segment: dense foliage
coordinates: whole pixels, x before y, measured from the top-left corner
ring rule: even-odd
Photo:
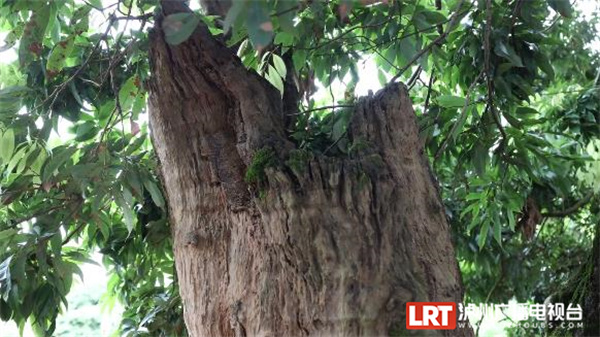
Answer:
[[[169,44],[185,42],[198,24],[207,25],[214,35],[236,50],[245,65],[266,77],[284,95],[297,94],[300,104],[290,107],[290,137],[300,145],[302,155],[350,156],[360,144],[351,144],[344,136],[359,80],[373,76],[359,70],[360,63],[371,62],[377,66],[380,84],[402,80],[409,87],[419,121],[422,138],[436,174],[453,231],[468,302],[544,301],[549,295],[561,293],[565,283],[574,282],[587,260],[600,218],[596,201],[600,186],[600,56],[589,47],[597,41],[598,11],[585,18],[566,0],[452,0],[270,1],[234,1],[225,18],[203,12],[170,15],[162,23]],[[66,295],[92,252],[99,251],[111,275],[107,291],[126,305],[121,330],[124,335],[184,335],[167,215],[148,132],[144,82],[150,75],[147,54],[148,32],[160,10],[158,0],[54,0],[50,1],[0,0],[0,32],[6,33],[2,53],[17,53],[18,61],[0,64],[0,318],[15,321],[22,328],[28,320],[38,335],[52,335],[58,315],[68,309]]]

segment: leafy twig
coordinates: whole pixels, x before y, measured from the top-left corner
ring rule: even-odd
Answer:
[[[407,70],[427,52],[432,49],[435,45],[439,45],[447,36],[452,30],[457,23],[460,15],[466,13],[458,11],[462,6],[466,0],[461,0],[457,6],[457,11],[452,15],[447,26],[447,29],[432,42],[422,49],[411,58],[403,68],[391,79],[390,83],[394,82],[401,77],[403,73]]]
[[[59,85],[44,101],[34,108],[34,111],[41,107],[49,101],[51,102],[48,108],[50,110],[54,105],[59,94],[66,88],[68,84],[76,78],[87,66],[97,51],[100,47],[101,42],[106,39],[114,22],[115,12],[113,12],[108,19],[108,24],[106,29],[102,36],[98,40],[92,50],[88,56],[78,69],[66,80]]]
[[[507,135],[502,125],[499,117],[495,109],[493,101],[493,94],[494,90],[493,79],[490,68],[491,51],[490,40],[492,24],[492,4],[491,0],[486,0],[486,23],[484,41],[484,68],[486,76],[488,95],[487,107],[488,111],[492,114],[493,119],[499,130],[502,136],[502,143],[507,139]]]
[[[452,128],[436,152],[434,156],[434,162],[438,160],[441,154],[447,146],[453,134],[455,134],[459,125],[458,121],[462,120],[467,112],[467,108],[470,102],[471,94],[480,78],[481,78],[483,74],[483,69],[474,80],[469,87],[466,96],[465,101],[460,114],[457,120],[452,127]]]

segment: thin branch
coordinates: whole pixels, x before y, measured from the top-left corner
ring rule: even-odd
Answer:
[[[373,50],[374,52],[378,48],[387,45],[391,44],[409,37],[413,36],[435,29],[438,25],[434,25],[422,29],[413,31],[383,42],[370,45],[366,48],[355,51],[364,53]],[[340,39],[341,35],[333,39],[329,40],[322,45],[318,45],[314,47],[302,48],[298,47],[294,49],[305,50],[315,50],[320,48],[336,40]],[[346,38],[349,39],[369,39],[363,35],[356,35]],[[360,41],[353,42],[346,42],[345,46],[350,47],[363,42]],[[328,56],[330,53],[324,53],[322,54],[314,54],[314,56]],[[451,18],[439,23],[441,24],[449,22]],[[462,14],[468,13],[465,10]],[[394,68],[399,69],[398,66]]]
[[[136,20],[145,21],[153,17],[154,15],[154,13],[147,13],[142,15],[136,16],[131,16],[115,17],[114,19],[115,21],[126,20]]]
[[[417,69],[413,74],[407,83],[408,88],[410,88],[407,90],[411,90],[414,86],[422,71],[422,67],[420,64]]]
[[[491,98],[492,92],[491,90],[492,80],[490,72],[490,66],[491,50],[490,45],[491,27],[492,21],[491,0],[486,0],[486,23],[484,41],[484,65],[486,77],[488,85],[488,97],[491,102]]]
[[[406,65],[391,79],[390,83],[392,83],[402,76],[403,73],[407,70],[417,61],[426,53],[430,50],[435,46],[440,44],[447,36],[452,30],[456,24],[460,15],[466,13],[465,11],[459,13],[459,10],[462,6],[466,0],[461,0],[457,6],[457,10],[452,16],[447,26],[447,29],[432,42],[422,49],[412,57]]]
[[[440,0],[435,0],[435,6],[438,11],[441,11],[442,9],[442,1]],[[437,27],[438,32],[440,35],[443,34],[444,30],[443,29],[443,25],[441,22]]]
[[[32,219],[41,215],[47,214],[52,212],[58,209],[68,206],[64,204],[60,204],[43,210],[38,211],[26,216],[20,218],[14,219],[10,219],[14,224],[15,226],[24,222]]]
[[[350,104],[341,104],[339,105],[334,105],[324,106],[307,110],[302,111],[297,113],[292,114],[288,114],[289,116],[296,115],[302,115],[314,112],[315,111],[325,110],[329,109],[344,108],[354,107],[354,105]]]
[[[433,82],[435,81],[435,76],[433,72],[433,70],[430,76],[428,87],[427,94],[424,106],[424,110],[423,113],[426,114],[428,110],[430,100],[432,89]],[[436,120],[437,122],[437,117]]]
[[[509,28],[510,32],[513,33],[515,23],[521,9],[521,8],[523,1],[524,0],[516,0],[516,2],[515,7],[511,16],[511,20]]]
[[[82,221],[72,232],[68,234],[61,244],[61,246],[63,246],[71,240],[74,235],[81,231],[81,229],[85,226],[86,222]],[[67,218],[71,218],[76,213],[78,208],[84,203],[83,199],[79,199],[72,211],[68,216]]]
[[[355,30],[359,29],[372,28],[376,28],[380,26],[384,25],[392,20],[392,18],[387,18],[389,19],[384,20],[381,22],[373,24],[367,25],[358,25],[350,28],[344,32],[337,36],[327,41],[321,45],[313,46],[315,47],[303,48],[297,48],[295,49],[314,50],[319,49],[324,47],[343,38],[347,35]]]
[[[72,239],[74,235],[81,231],[85,224],[86,224],[85,222],[81,222],[72,232],[67,235],[67,236],[63,241],[61,245],[63,245],[63,246],[67,243]]]
[[[390,65],[390,67],[393,67],[396,71],[400,69],[394,64],[394,63],[389,60],[379,51],[377,47],[374,47],[373,50],[375,53]],[[368,39],[369,38],[364,37],[369,43],[370,45],[372,42],[372,40]]]
[[[338,144],[340,140],[346,136],[347,132],[347,130],[341,135],[328,147],[327,147],[323,153],[323,155],[326,155],[334,146]]]
[[[427,93],[424,105],[423,113],[425,116],[428,112],[431,95],[433,82],[435,81],[435,76],[433,70],[431,74],[430,73],[429,83],[427,87]],[[438,114],[430,125],[424,125],[419,129],[419,133],[420,133],[424,130],[432,126],[437,124],[439,120],[439,114]],[[426,139],[424,139],[424,142],[426,142]]]
[[[300,5],[295,5],[289,8],[273,14],[270,16],[274,17],[278,17],[280,16],[296,10],[298,10],[300,9]]]
[[[139,39],[133,37],[124,48],[120,52],[116,50],[113,55],[110,59],[109,65],[107,71],[101,76],[100,87],[101,88],[103,87],[107,80],[110,76],[112,71],[117,65],[119,61],[121,61],[130,50],[132,45]],[[148,20],[143,20],[139,30],[143,31]],[[114,45],[117,45],[120,41],[123,35],[122,33],[118,38]],[[98,99],[99,92],[96,97]],[[109,48],[108,43],[107,44],[107,48]]]
[[[576,212],[582,207],[589,203],[591,200],[594,194],[593,192],[589,192],[589,193],[585,195],[582,199],[578,201],[569,207],[561,211],[550,211],[543,213],[541,213],[542,217],[564,217],[572,214]]]
[[[105,7],[101,8],[96,6],[85,0],[83,0],[84,3],[89,6],[103,13],[104,11],[105,10],[115,6],[119,5],[120,2],[114,3],[116,4],[109,5]]]
[[[552,29],[556,23],[560,20],[561,16],[562,15],[558,14],[559,13],[555,14],[555,18],[550,25],[543,30],[542,29],[541,33],[545,33]]]

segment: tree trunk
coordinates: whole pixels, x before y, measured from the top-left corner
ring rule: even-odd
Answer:
[[[187,328],[191,336],[377,336],[405,334],[405,303],[409,301],[462,301],[463,290],[442,203],[431,177],[418,136],[414,113],[405,86],[393,84],[373,96],[358,100],[348,131],[349,141],[364,142],[368,148],[346,158],[319,156],[308,158],[297,166],[287,161],[297,153],[285,134],[282,101],[279,94],[265,79],[246,69],[232,51],[213,38],[202,24],[187,41],[176,46],[166,44],[159,19],[151,35],[150,121],[153,141],[159,161],[172,226],[177,272]],[[430,331],[432,335],[456,336],[473,334],[470,329],[450,331]],[[162,8],[165,15],[185,9],[176,1]],[[243,178],[250,167],[260,178],[249,184]]]
[[[583,266],[577,278],[578,282],[574,287],[569,290],[571,298],[566,303],[580,303],[582,307],[584,328],[580,330],[577,330],[574,335],[576,337],[585,336],[587,337],[600,336],[600,224],[596,224],[596,228],[592,251],[590,255],[588,263]]]

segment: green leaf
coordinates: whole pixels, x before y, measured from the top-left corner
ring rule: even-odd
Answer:
[[[251,41],[256,50],[260,50],[266,47],[271,42],[273,35],[273,26],[265,3],[261,1],[249,1],[248,10],[246,14],[247,16],[246,27]]]
[[[488,147],[484,145],[483,141],[477,141],[474,147],[473,155],[472,159],[474,167],[478,175],[482,176],[484,175],[486,166],[489,159],[489,151]]]
[[[512,210],[508,210],[507,212],[507,216],[509,225],[509,228],[512,230],[510,231],[514,231],[514,230],[516,226],[515,217]]]
[[[138,90],[138,94],[134,97],[133,103],[131,107],[131,119],[133,120],[137,120],[139,116],[139,114],[143,111],[146,106],[146,95],[141,88]]]
[[[515,128],[520,129],[524,126],[523,125],[518,119],[513,116],[507,111],[503,111],[502,114],[509,123],[509,124]]]
[[[123,184],[124,184],[129,187],[135,196],[139,199],[143,198],[143,193],[142,182],[140,181],[140,177],[136,171],[132,169],[126,171],[123,175]]]
[[[18,232],[16,229],[12,228],[10,229],[8,229],[0,231],[0,242],[7,242],[9,239],[10,238],[18,233]]]
[[[347,113],[341,112],[337,112],[337,115],[332,127],[332,138],[335,142],[336,141],[342,137],[343,137],[346,131],[349,121],[348,123],[348,118],[349,114]]]
[[[465,200],[469,201],[472,200],[479,200],[483,198],[484,196],[485,195],[481,192],[470,192],[465,198]]]
[[[108,240],[110,236],[110,232],[108,224],[101,220],[98,220],[96,223],[101,233],[105,240]]]
[[[536,109],[529,107],[520,106],[515,109],[516,114],[522,117],[527,117],[525,116],[521,116],[524,115],[531,115],[535,116],[540,114],[539,113]]]
[[[200,21],[200,18],[194,13],[175,13],[177,14],[172,14],[165,17],[162,23],[162,27],[165,35],[166,42],[172,45],[177,45],[182,43],[190,37],[196,28]]]
[[[7,321],[11,318],[12,314],[13,313],[11,308],[4,300],[0,299],[0,319],[3,321]]]
[[[465,98],[451,95],[442,95],[437,98],[437,100],[438,104],[443,107],[448,108],[463,107],[465,103]]]
[[[292,57],[294,68],[298,71],[303,68],[306,62],[307,52],[304,50],[297,50],[293,53]]]
[[[31,89],[21,86],[11,86],[0,90],[0,118],[2,114],[8,116],[16,114],[20,109],[22,105],[22,100]]]
[[[20,42],[18,54],[21,67],[24,67],[40,56],[43,50],[42,41],[50,19],[50,15],[55,15],[54,6],[43,5],[38,10],[33,11],[31,17],[26,25]]]
[[[426,18],[426,19],[430,26],[436,25],[445,22],[447,19],[445,15],[438,11],[424,11],[420,13]]]
[[[249,41],[248,39],[244,39],[240,44],[238,48],[237,55],[237,56],[241,58],[245,55],[247,48],[248,50]]]
[[[502,246],[501,233],[501,224],[498,220],[498,222],[494,222],[494,226],[493,231],[494,238],[500,246]]]
[[[129,234],[133,229],[134,224],[133,199],[131,193],[125,187],[122,193],[115,195],[115,200],[117,204],[121,209],[123,214],[123,219]]]
[[[89,27],[89,14],[92,8],[89,6],[82,6],[75,11],[72,16],[70,25],[74,33],[78,35],[87,31]]]
[[[561,15],[561,16],[569,18],[572,16],[573,10],[571,5],[570,0],[548,0],[548,2],[549,6]]]
[[[378,78],[378,82],[379,80],[380,85],[384,86],[387,82],[387,78],[385,74],[381,68],[378,68],[377,72]]]
[[[422,11],[414,15],[412,21],[417,30],[421,31],[431,27],[431,23],[429,23],[427,18]]]
[[[42,171],[42,181],[47,182],[50,178],[54,176],[54,172],[67,162],[71,157],[78,149],[75,147],[68,147],[62,146],[53,150],[53,154],[46,163]]]
[[[283,82],[279,74],[275,68],[271,65],[269,65],[269,66],[266,78],[275,88],[277,88],[281,95],[283,96],[284,88]]]
[[[11,159],[8,163],[8,165],[6,169],[6,172],[13,173],[13,171],[21,161],[24,157],[28,149],[28,146],[24,145],[22,145],[14,154]],[[17,170],[16,174],[20,173]]]
[[[143,183],[145,188],[149,192],[154,203],[158,206],[163,209],[165,208],[165,202],[161,191],[157,184],[153,181],[146,179],[145,179]]]
[[[10,267],[10,263],[14,255],[11,255],[3,261],[0,265],[0,294],[3,300],[5,301],[8,299],[9,293],[12,287],[11,279]]]
[[[129,78],[121,87],[119,91],[119,103],[123,112],[128,112],[132,107],[140,90],[141,86],[139,76],[135,75]]]
[[[232,5],[227,14],[225,18],[224,23],[223,29],[226,34],[233,25],[237,23],[238,19],[242,19],[245,17],[240,15],[243,11],[244,13],[247,6],[250,1],[233,1]]]
[[[490,223],[486,221],[482,224],[477,240],[478,245],[480,250],[484,247],[487,240],[487,236],[489,231]]]
[[[417,52],[414,41],[414,38],[406,37],[401,40],[399,44],[400,48],[400,55],[402,60],[402,64],[406,63],[413,58],[413,57]],[[393,60],[389,58],[389,61],[393,62]]]
[[[96,126],[94,122],[90,121],[86,121],[86,122],[77,125],[76,128],[76,135],[75,140],[80,142],[85,141],[91,139],[96,136],[99,130]]]
[[[537,65],[543,72],[547,74],[550,79],[553,79],[555,75],[553,67],[551,63],[550,64],[550,60],[546,54],[542,52],[537,52],[534,57]]]
[[[273,65],[283,80],[284,79],[286,78],[287,72],[285,64],[281,57],[273,53],[272,56]]]
[[[288,0],[286,1],[277,1],[276,8],[276,13],[282,13],[277,16],[278,20],[280,26],[282,31],[293,34],[297,32],[294,28],[294,20],[298,8],[297,4],[298,0]],[[238,2],[243,2],[242,0]]]
[[[31,162],[31,161],[35,159],[35,158],[28,160],[32,154],[36,155],[39,153],[38,150],[35,146],[23,146],[24,151],[22,155],[22,157],[14,173],[17,174],[21,174]]]
[[[8,163],[12,157],[15,147],[15,138],[13,129],[6,129],[1,133],[0,140],[0,163]]]
[[[72,52],[74,45],[74,38],[75,37],[71,36],[66,39],[61,41],[55,45],[48,59],[46,66],[47,75],[50,79],[55,76],[62,70],[65,65],[66,60]]]
[[[508,60],[516,67],[524,67],[520,56],[516,54],[516,53],[512,46],[505,44],[502,40],[497,40],[494,49],[495,54]]]

